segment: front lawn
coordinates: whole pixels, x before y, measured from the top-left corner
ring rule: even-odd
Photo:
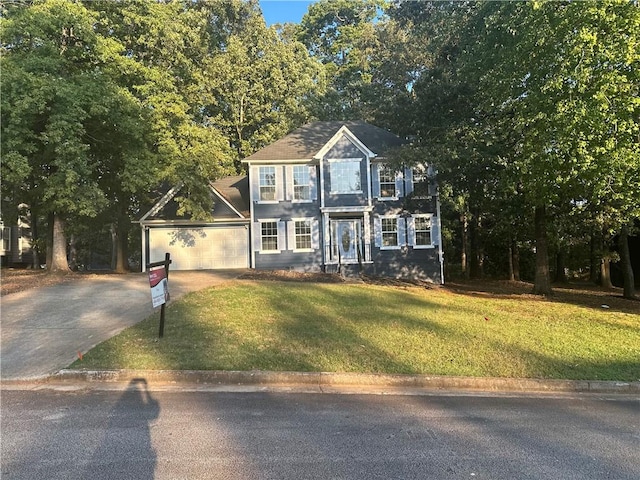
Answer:
[[[616,306],[602,307],[605,298],[566,293],[550,300],[525,294],[504,294],[473,290],[403,286],[239,280],[191,294],[167,307],[164,338],[158,340],[159,313],[99,345],[73,364],[71,368],[313,371],[544,378],[617,380],[640,380],[640,303],[610,298]]]

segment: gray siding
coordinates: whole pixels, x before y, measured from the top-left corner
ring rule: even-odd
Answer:
[[[374,263],[365,265],[365,273],[373,275],[384,276],[396,278],[412,278],[430,281],[436,283],[440,283],[440,266],[437,248],[427,249],[413,249],[410,247],[397,250],[381,250],[373,246],[372,251],[372,259]]]
[[[237,213],[224,202],[216,196],[214,196],[214,204],[212,212],[214,219],[238,219],[240,218]]]
[[[322,265],[322,253],[320,249],[315,252],[303,252],[283,251],[278,254],[266,254],[256,253],[255,264],[255,269],[276,269],[315,272],[321,271]]]

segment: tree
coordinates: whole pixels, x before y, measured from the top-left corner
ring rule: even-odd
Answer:
[[[635,218],[634,207],[637,203],[638,154],[637,47],[638,5],[627,2],[556,3],[552,2],[489,3],[444,6],[458,13],[447,34],[451,41],[441,50],[443,61],[424,73],[416,86],[417,97],[433,104],[442,103],[441,108],[425,110],[442,112],[437,121],[442,129],[436,136],[446,140],[443,173],[459,179],[465,176],[481,183],[466,190],[480,192],[479,197],[468,203],[477,205],[488,199],[487,209],[502,203],[494,200],[504,196],[501,192],[521,192],[524,210],[535,227],[537,265],[534,292],[544,294],[551,292],[547,239],[550,210],[563,215],[578,208],[587,208],[610,230],[616,231],[622,218]],[[420,138],[431,147],[442,143],[432,139],[433,129],[422,129]],[[438,16],[432,18],[438,26]],[[452,119],[447,121],[447,109]]]
[[[223,16],[218,10],[224,7],[228,27],[221,30],[228,33],[224,36],[212,34],[209,44],[209,54],[202,64],[204,80],[203,89],[199,103],[202,107],[203,123],[220,129],[228,139],[238,161],[281,137],[309,120],[311,115],[308,105],[324,88],[324,77],[320,64],[311,58],[302,44],[294,40],[280,38],[275,28],[267,28],[257,5],[253,3],[235,2],[218,2],[209,5],[206,14],[210,24],[221,25]]]
[[[341,119],[368,119],[366,115],[366,100],[362,98],[364,89],[372,82],[372,58],[376,50],[384,47],[378,43],[374,22],[385,2],[381,0],[321,0],[310,5],[299,26],[298,38],[308,49],[312,57],[318,59],[325,67],[329,88],[321,99],[317,108],[317,115],[322,119],[332,120]]]
[[[1,20],[3,85],[2,122],[3,178],[9,181],[17,203],[33,205],[39,212],[51,214],[53,239],[52,250],[52,262],[46,265],[50,271],[67,271],[65,224],[71,215],[94,216],[105,204],[106,200],[95,179],[95,163],[90,154],[89,143],[91,136],[88,125],[104,114],[103,104],[117,95],[101,71],[103,56],[113,44],[110,40],[96,35],[92,28],[97,18],[80,4],[55,0],[10,6]]]

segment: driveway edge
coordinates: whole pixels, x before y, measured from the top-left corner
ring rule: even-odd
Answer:
[[[568,380],[513,378],[485,378],[421,375],[336,373],[324,372],[225,371],[125,370],[71,370],[65,369],[52,376],[37,380],[24,380],[2,381],[3,385],[17,387],[37,384],[41,386],[63,384],[68,384],[127,383],[137,379],[143,379],[151,385],[161,385],[177,387],[191,385],[219,387],[227,386],[274,387],[312,389],[323,391],[339,390],[344,388],[367,389],[403,389],[441,391],[509,392],[554,393],[585,393],[640,394],[640,381],[632,382],[589,380]]]

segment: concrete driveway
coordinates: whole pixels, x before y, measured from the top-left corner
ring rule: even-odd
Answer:
[[[147,273],[137,273],[124,275],[91,275],[69,283],[35,289],[4,296],[0,301],[0,380],[26,380],[46,377],[66,367],[76,359],[79,351],[84,353],[96,345],[115,335],[127,327],[137,323],[153,313]],[[237,277],[247,270],[210,270],[206,271],[170,271],[169,286],[172,302],[186,293],[202,289]]]

